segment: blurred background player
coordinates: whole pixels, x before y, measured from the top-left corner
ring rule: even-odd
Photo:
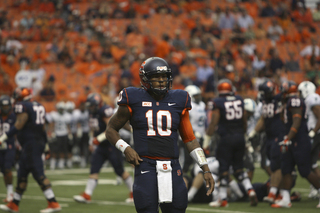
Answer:
[[[203,136],[205,135],[206,121],[207,120],[206,109],[205,103],[202,100],[201,92],[200,88],[194,85],[190,85],[185,88],[185,89],[189,94],[191,98],[191,102],[192,108],[189,112],[190,123],[191,123],[194,133],[199,143],[202,145],[203,141]],[[185,160],[180,160],[180,162],[183,168],[183,172],[185,173],[189,172],[190,166],[193,165],[193,160],[186,149],[185,146],[181,146],[184,151],[180,153],[179,159],[183,159]],[[203,176],[202,179],[203,181]]]
[[[12,201],[13,197],[13,183],[12,185],[13,179],[12,172],[11,170],[14,164],[15,160],[15,155],[16,151],[14,141],[15,139],[13,135],[5,141],[0,144],[0,168],[3,175],[4,181],[7,191],[7,195],[3,202],[9,203],[8,202]],[[0,97],[0,135],[7,133],[14,124],[16,120],[16,117],[12,109],[12,105],[11,98],[5,94]]]
[[[22,147],[22,151],[19,164],[16,189],[13,196],[13,200],[6,205],[0,205],[0,209],[6,211],[15,212],[19,212],[19,204],[22,198],[22,196],[27,187],[28,175],[32,172],[33,177],[40,187],[44,194],[48,202],[48,207],[40,211],[42,213],[47,213],[60,211],[61,207],[56,200],[50,182],[44,173],[44,167],[42,157],[43,153],[48,150],[47,141],[47,136],[44,125],[45,123],[45,108],[40,103],[30,100],[32,96],[31,90],[26,88],[16,88],[13,97],[15,100],[14,111],[16,115],[16,122],[7,133],[3,133],[0,137],[0,144],[16,134]]]
[[[298,89],[300,93],[300,96],[304,99],[306,107],[307,123],[309,134],[308,134],[311,139],[312,145],[311,153],[312,163],[312,169],[319,178],[320,178],[320,170],[317,161],[319,157],[320,145],[320,136],[319,132],[320,126],[320,97],[316,92],[316,88],[314,84],[312,82],[308,81],[304,81],[299,84]],[[316,190],[311,184],[311,190],[308,196],[310,198],[318,198],[318,190]]]
[[[267,139],[265,142],[265,148],[266,154],[270,162],[271,175],[270,176],[270,191],[268,195],[264,200],[265,201],[271,203],[275,202],[276,197],[282,177],[281,172],[281,153],[279,147],[279,143],[285,135],[285,126],[282,120],[281,115],[283,109],[282,106],[282,94],[275,95],[275,84],[270,80],[268,79],[259,86],[259,90],[261,97],[262,105],[262,109],[261,116],[259,120],[254,128],[249,134],[248,138],[254,138],[256,134],[265,129]]]
[[[231,80],[223,79],[218,82],[217,89],[219,93],[219,97],[215,98],[213,101],[212,117],[204,139],[204,150],[209,148],[211,141],[211,137],[216,130],[216,126],[221,139],[216,150],[216,157],[219,162],[219,168],[220,188],[219,192],[220,200],[210,206],[217,207],[224,207],[228,206],[227,195],[227,191],[229,180],[229,167],[232,166],[234,172],[234,176],[238,182],[241,182],[247,191],[250,199],[250,206],[256,206],[258,202],[255,192],[249,179],[247,173],[243,171],[244,166],[243,159],[245,152],[245,140],[244,136],[247,128],[247,122],[244,107],[243,99],[239,96],[234,94]]]
[[[68,144],[67,165],[68,168],[72,168],[73,162],[73,149],[75,146],[75,145],[77,142],[76,131],[77,133],[77,120],[74,115],[75,106],[74,102],[70,101],[67,101],[65,104],[65,110],[69,115],[70,120],[69,127],[70,130],[68,134],[69,143]]]
[[[73,113],[74,119],[76,121],[77,131],[76,135],[77,139],[77,145],[79,150],[80,162],[80,167],[85,168],[88,162],[89,158],[89,134],[90,130],[89,125],[89,113],[86,107],[86,99],[82,99],[79,101],[79,105],[78,109],[75,109]]]
[[[282,141],[279,144],[282,152],[281,163],[281,170],[283,177],[283,181],[282,199],[271,205],[274,208],[290,208],[292,205],[290,199],[290,191],[293,182],[291,174],[294,169],[295,165],[297,165],[300,175],[305,178],[319,191],[320,189],[320,182],[318,177],[311,169],[312,164],[311,157],[311,144],[310,139],[308,136],[307,121],[305,116],[306,108],[305,104],[302,98],[299,98],[297,85],[291,81],[286,81],[281,84],[281,91],[283,96],[284,112],[284,120],[286,127],[286,134]],[[320,202],[316,207],[320,209]]]
[[[69,140],[68,136],[71,131],[70,132],[70,127],[71,119],[70,114],[65,111],[66,107],[65,103],[61,101],[56,104],[56,110],[58,111],[51,111],[53,112],[46,114],[46,118],[49,124],[49,128],[51,132],[52,132],[51,137],[55,139],[53,143],[50,143],[50,147],[52,150],[52,156],[50,160],[50,169],[53,170],[56,168],[57,159],[59,159],[58,164],[58,168],[60,169],[64,169],[65,167],[65,159],[67,158],[68,154],[68,150]]]
[[[105,131],[108,123],[110,119],[114,112],[113,108],[107,105],[102,105],[102,101],[100,95],[96,93],[92,93],[88,95],[86,103],[89,111],[89,122],[90,128],[93,133],[93,143],[97,146],[92,156],[91,161],[91,165],[89,178],[84,192],[80,195],[73,196],[74,200],[81,203],[91,203],[91,197],[95,188],[97,185],[99,176],[99,172],[106,160],[109,160],[114,169],[115,173],[122,178],[128,188],[130,192],[129,197],[125,202],[133,202],[132,188],[133,182],[133,178],[128,172],[124,170],[123,162],[123,158],[120,151],[118,150],[108,142],[105,135]]]

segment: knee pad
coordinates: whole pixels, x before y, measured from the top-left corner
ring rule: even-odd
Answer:
[[[16,190],[17,192],[22,194],[26,189],[27,179],[27,178],[18,178],[18,183],[16,187]],[[22,185],[25,184],[25,187],[21,187],[21,185]]]
[[[45,190],[51,187],[51,184],[45,184],[44,181],[46,178],[46,176],[40,176],[42,177],[35,178],[35,179],[42,190]]]
[[[229,176],[227,175],[221,175],[220,178],[220,186],[227,186],[229,181]]]
[[[246,178],[248,178],[248,176],[246,172],[240,171],[235,173],[234,174],[235,179],[236,178],[238,182],[240,182]]]

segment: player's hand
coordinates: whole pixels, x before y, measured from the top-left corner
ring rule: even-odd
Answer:
[[[212,176],[211,172],[207,173],[204,174],[204,179],[206,183],[206,188],[208,189],[206,195],[209,196],[211,195],[214,190],[215,182]]]
[[[93,144],[98,146],[99,144],[100,146],[100,142],[96,139],[98,138],[94,137],[92,142]]]
[[[50,153],[50,149],[48,143],[46,143],[44,151],[45,156],[45,160],[48,160],[50,158],[51,154]]]
[[[292,143],[290,140],[289,141],[286,135],[284,139],[284,140],[279,143],[281,152],[284,153],[286,153],[287,152],[289,147]]]
[[[140,157],[136,151],[129,146],[125,149],[124,154],[126,158],[126,161],[135,166],[137,166],[141,164],[139,163],[143,161]]]
[[[68,138],[71,142],[73,139],[73,134],[72,133],[68,133]]]
[[[206,134],[204,137],[203,143],[203,147],[201,148],[209,150],[209,148],[211,144],[211,136],[210,136]]]

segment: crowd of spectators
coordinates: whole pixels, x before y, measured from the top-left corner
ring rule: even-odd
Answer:
[[[114,99],[122,87],[133,86],[140,86],[138,71],[143,60],[151,56],[166,58],[172,68],[174,80],[173,89],[181,89],[190,84],[199,85],[206,100],[215,96],[215,84],[218,79],[225,78],[232,80],[238,92],[245,97],[255,98],[258,84],[265,77],[273,78],[276,83],[286,79],[300,81],[307,79],[313,81],[316,85],[320,84],[318,68],[320,61],[320,51],[316,34],[320,29],[320,2],[315,9],[306,8],[304,1],[294,0],[223,0],[219,1],[201,0],[92,0],[14,0],[0,2],[0,90],[0,94],[10,94],[15,86],[32,86],[36,98],[51,104],[64,99],[76,100],[92,91],[101,92],[107,104],[114,105]]]

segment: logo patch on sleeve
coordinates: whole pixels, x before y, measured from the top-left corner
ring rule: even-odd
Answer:
[[[152,107],[152,102],[142,102],[142,106],[145,107]]]

